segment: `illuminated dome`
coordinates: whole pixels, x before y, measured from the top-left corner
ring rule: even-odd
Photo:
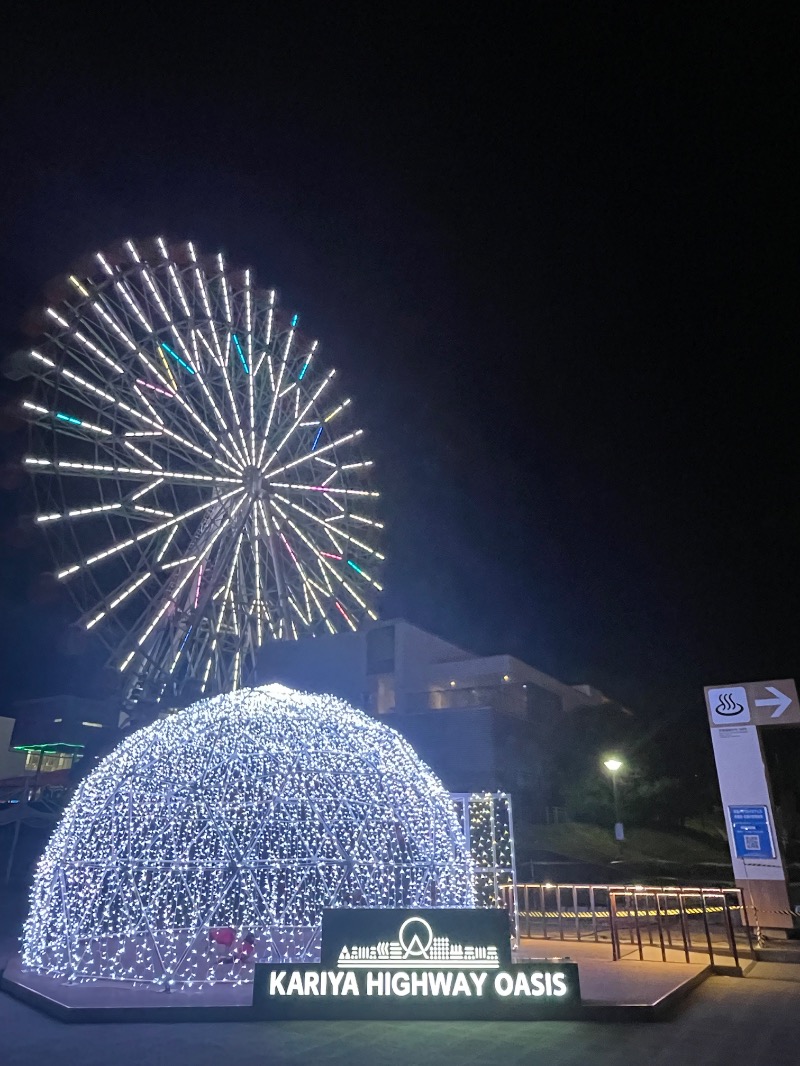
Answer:
[[[449,796],[438,779],[397,732],[334,697],[304,694],[274,684],[205,700],[140,730],[123,741],[81,784],[46,848],[36,872],[23,939],[23,966],[76,980],[105,978],[163,983],[246,979],[251,959],[227,958],[213,941],[219,930],[234,929],[237,944],[252,935],[256,959],[318,959],[321,912],[324,907],[472,906],[473,899],[469,859]]]

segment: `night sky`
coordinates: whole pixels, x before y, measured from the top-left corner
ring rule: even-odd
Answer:
[[[299,5],[215,5],[207,22],[194,6],[83,19],[75,5],[7,4],[2,75],[2,344],[5,352],[21,346],[25,313],[77,256],[127,236],[187,238],[255,269],[321,342],[368,434],[388,526],[385,616],[400,615],[480,652],[508,651],[568,681],[589,681],[673,734],[702,720],[702,684],[798,675],[797,328],[797,28],[766,5],[533,4],[522,22],[491,6],[476,20],[465,6],[419,16],[404,7],[321,21]],[[18,524],[24,478],[13,467],[26,442],[12,411],[20,386],[4,380],[2,530],[0,577],[5,698],[81,688],[96,657],[69,634],[72,605],[45,592],[37,576],[47,557]]]

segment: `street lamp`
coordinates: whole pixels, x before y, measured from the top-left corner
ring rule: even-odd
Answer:
[[[604,760],[603,764],[609,772],[611,776],[613,793],[615,821],[615,838],[620,842],[624,840],[624,828],[621,820],[617,782],[617,774],[623,767],[623,761],[617,757],[613,756]]]

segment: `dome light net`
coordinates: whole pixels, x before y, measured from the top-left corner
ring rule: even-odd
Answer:
[[[471,864],[449,794],[399,733],[334,697],[305,694],[272,684],[203,701],[130,735],[80,784],[37,866],[23,939],[23,966],[70,980],[110,979],[168,984],[249,980],[253,960],[313,961],[319,959],[321,913],[325,907],[386,907],[473,906]],[[243,960],[232,946],[224,958],[214,940],[221,928],[253,944]]]

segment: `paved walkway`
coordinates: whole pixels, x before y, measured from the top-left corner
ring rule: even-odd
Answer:
[[[683,954],[674,952],[671,962],[664,963],[656,950],[646,951],[646,961],[641,961],[633,950],[619,962],[612,962],[611,943],[596,943],[592,941],[551,941],[522,939],[517,958],[541,958],[561,955],[579,964],[581,995],[584,1002],[595,1004],[620,1004],[635,1005],[656,1004],[709,968],[708,956],[697,955],[688,965]]]
[[[315,1023],[63,1025],[0,993],[0,1059],[4,1066],[28,1066],[36,1061],[56,1066],[204,1066],[290,1066],[440,1066],[444,1063],[460,1066],[528,1066],[540,1062],[552,1066],[631,1066],[645,1061],[649,1066],[796,1066],[800,1058],[800,969],[787,964],[759,963],[747,978],[712,977],[695,991],[677,1016],[668,1022],[635,1024],[627,1023]]]

